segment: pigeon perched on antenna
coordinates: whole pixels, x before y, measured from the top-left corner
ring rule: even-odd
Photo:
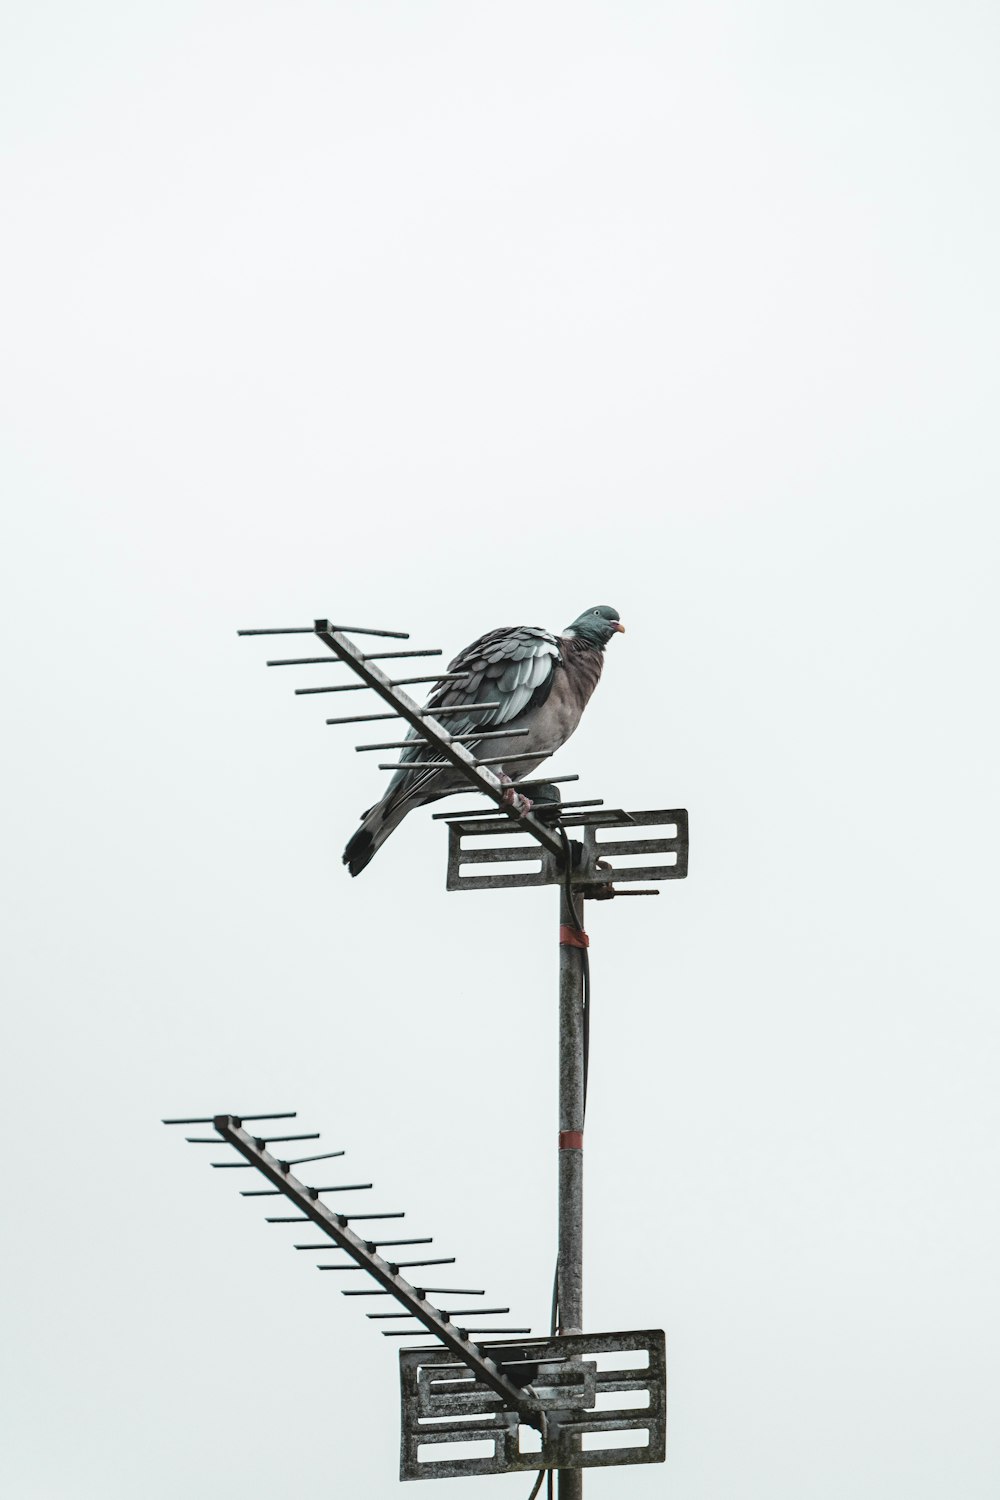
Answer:
[[[446,726],[452,735],[490,730],[490,759],[508,754],[523,757],[537,751],[537,759],[519,759],[512,763],[513,776],[508,776],[499,760],[494,768],[501,780],[512,782],[529,775],[573,734],[601,675],[604,648],[614,633],[625,631],[616,610],[607,605],[588,608],[559,636],[538,627],[507,627],[488,632],[459,654],[448,668],[450,679],[432,691],[425,711],[441,715],[451,704],[496,703],[498,707],[462,716],[446,716]],[[462,774],[443,762],[440,769],[397,770],[382,800],[364,814],[361,825],[349,842],[342,857],[352,876],[359,874],[408,812],[464,788]],[[400,761],[430,759],[433,753],[413,729],[408,737],[414,744],[401,752]],[[510,786],[510,804],[526,812],[531,804]],[[505,726],[527,732],[507,739],[494,737]],[[475,754],[476,742],[467,742]]]

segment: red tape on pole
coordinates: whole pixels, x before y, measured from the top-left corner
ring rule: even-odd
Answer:
[[[589,935],[584,931],[565,924],[560,926],[559,933],[559,946],[571,946],[581,948],[589,948]]]
[[[574,1149],[583,1150],[583,1130],[580,1131],[561,1131],[559,1134],[559,1150],[565,1150]]]

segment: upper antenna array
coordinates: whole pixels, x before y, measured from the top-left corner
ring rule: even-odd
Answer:
[[[519,784],[519,792],[529,788],[539,796],[528,811],[507,780],[490,768],[496,764],[511,765],[519,756],[489,757],[489,739],[525,736],[529,731],[515,728],[452,735],[447,720],[498,708],[495,702],[460,703],[428,713],[403,690],[413,684],[435,684],[462,675],[443,672],[393,678],[374,663],[388,658],[442,656],[441,648],[367,652],[360,649],[348,635],[360,635],[409,640],[408,632],[332,625],[328,619],[318,619],[310,626],[239,630],[238,636],[312,634],[326,646],[331,655],[276,658],[266,662],[269,667],[345,664],[359,681],[295,688],[297,697],[371,689],[383,700],[389,711],[326,718],[326,725],[354,724],[398,718],[404,720],[428,749],[429,759],[378,763],[381,770],[416,769],[446,761],[457,770],[471,789],[488,797],[496,808],[432,815],[449,821],[449,890],[563,882],[569,864],[571,882],[605,898],[617,894],[659,894],[655,890],[616,892],[612,883],[685,878],[687,871],[687,813],[681,809],[636,813],[604,808],[600,798],[561,802],[556,784],[580,780],[576,773]],[[522,844],[489,849],[475,847],[482,834],[526,833],[535,845],[535,855]],[[638,840],[599,841],[596,831],[602,824],[611,829],[642,825],[646,836]],[[528,872],[464,873],[464,866],[520,864],[533,858],[538,868]],[[413,739],[357,744],[360,752],[401,750],[413,745]],[[572,859],[565,829],[587,827],[582,853]],[[634,867],[619,861],[652,852],[668,856],[663,862]],[[465,743],[471,741],[484,748],[472,754]],[[537,764],[537,752],[522,757]]]
[[[427,713],[402,689],[406,686],[450,680],[448,672],[392,678],[374,663],[388,656],[441,656],[440,648],[388,653],[364,653],[347,636],[351,634],[409,639],[408,633],[356,627],[337,627],[324,618],[315,620],[312,627],[242,630],[239,636],[313,633],[333,654],[333,658],[350,667],[360,681],[295,689],[298,696],[371,689],[389,706],[390,712],[327,718],[327,725],[366,722],[401,717],[435,753],[435,760],[449,762],[473,788],[490,798],[505,812],[512,810],[508,784],[490,769],[490,757],[475,757],[462,742],[471,736],[452,736],[442,720],[497,708],[497,702],[451,705],[436,716]],[[522,812],[515,808],[523,828],[552,854],[559,854],[561,847],[558,835],[529,812]],[[331,658],[285,658],[268,661],[268,666],[328,664]],[[408,742],[390,742],[356,749],[400,749]],[[381,763],[380,769],[398,769],[397,763]],[[422,762],[406,762],[408,768],[419,768]],[[489,733],[471,737],[483,741]],[[524,758],[537,761],[536,754]],[[517,758],[507,755],[505,763]]]

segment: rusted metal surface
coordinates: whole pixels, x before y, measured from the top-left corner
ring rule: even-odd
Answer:
[[[483,1350],[533,1393],[542,1416],[542,1450],[522,1451],[517,1413],[439,1347],[400,1351],[402,1430],[399,1477],[404,1480],[468,1476],[554,1468],[578,1480],[582,1468],[664,1461],[666,1440],[666,1381],[664,1333],[658,1330],[569,1335],[526,1341],[490,1341]],[[625,1447],[600,1447],[601,1434],[635,1432],[636,1442]],[[469,1457],[454,1445],[489,1442],[492,1453]],[[629,1354],[636,1357],[626,1368],[610,1368]],[[616,1393],[626,1398],[620,1405],[606,1399]]]
[[[620,809],[597,809],[574,816],[561,816],[560,826],[582,830],[582,855],[572,874],[573,886],[587,894],[590,887],[596,891],[620,883],[686,879],[688,869],[688,813],[683,809],[626,812]],[[448,821],[447,889],[466,890],[543,886],[563,881],[563,853],[561,841],[556,855],[521,837],[518,823],[482,815]],[[656,837],[610,840],[600,836],[610,830],[638,827],[662,830]],[[468,866],[493,866],[531,862],[535,870],[466,874]],[[637,866],[621,864],[622,857],[657,853],[670,856],[672,862]],[[470,847],[469,840],[479,840],[486,836],[503,838],[505,843],[486,848]]]

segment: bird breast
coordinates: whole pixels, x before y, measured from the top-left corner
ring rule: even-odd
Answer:
[[[600,678],[602,662],[600,653],[587,649],[575,648],[567,641],[563,664],[555,666],[552,687],[544,703],[527,717],[529,721],[521,727],[529,728],[529,733],[522,737],[484,742],[484,753],[494,756],[537,753],[540,759],[534,762],[524,761],[513,763],[508,772],[517,779],[530,774],[544,758],[565,743],[577,728],[584,709]]]

